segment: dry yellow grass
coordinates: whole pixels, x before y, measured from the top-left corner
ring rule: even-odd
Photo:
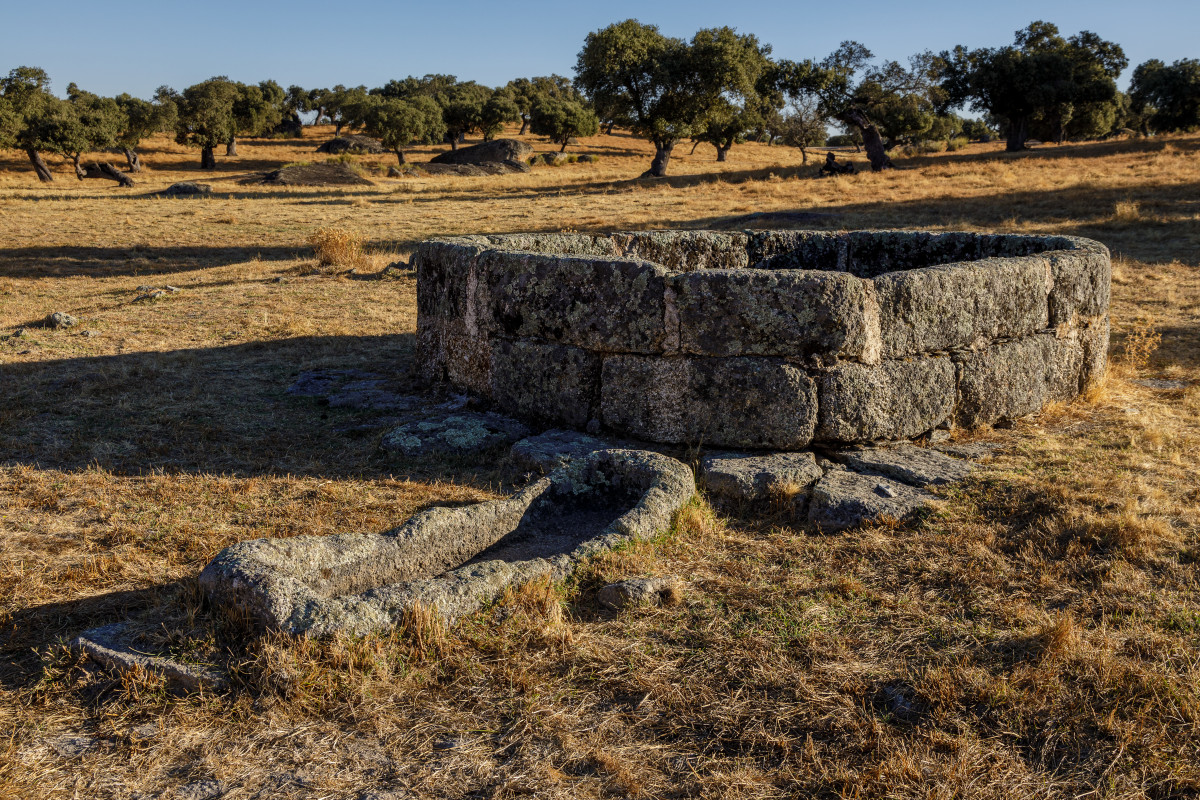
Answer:
[[[325,128],[299,142],[249,141],[213,175],[199,171],[197,154],[160,137],[148,145],[134,191],[57,173],[55,185],[38,186],[19,153],[0,153],[0,735],[0,797],[152,797],[198,780],[221,780],[229,797],[357,798],[364,789],[408,789],[418,796],[487,797],[1182,797],[1200,794],[1200,540],[1200,137],[1048,147],[1016,158],[988,145],[904,160],[896,172],[816,180],[794,150],[746,144],[717,165],[710,148],[680,149],[664,182],[634,181],[651,157],[647,145],[623,135],[586,138],[579,149],[602,160],[492,178],[380,178],[386,157],[355,158],[377,185],[350,189],[244,187],[238,176],[312,158]],[[419,612],[391,635],[315,642],[272,636],[242,642],[236,622],[211,616],[191,579],[218,549],[245,538],[386,529],[428,504],[482,500],[502,490],[492,464],[427,465],[382,460],[372,439],[333,432],[354,415],[283,394],[297,370],[340,365],[395,374],[410,387],[416,290],[409,274],[382,279],[383,255],[352,272],[319,270],[310,238],[324,227],[361,235],[366,252],[404,255],[419,239],[445,233],[680,227],[901,227],[1071,233],[1100,239],[1114,250],[1114,370],[1087,398],[985,436],[1002,444],[993,462],[929,518],[822,538],[804,534],[783,511],[767,520],[722,517],[700,502],[681,511],[672,534],[603,556],[565,585],[533,584],[449,631]],[[117,679],[68,655],[60,643],[84,628],[132,616],[155,631],[162,646],[232,666],[235,686],[226,694],[176,697],[148,676]],[[684,578],[682,603],[612,615],[593,601],[603,582],[638,573]],[[172,200],[142,195],[182,179],[211,181],[214,197]],[[80,317],[80,327],[56,332],[32,324],[57,309]],[[1183,382],[1181,390],[1137,383],[1149,377]],[[139,286],[180,288],[151,300]],[[67,738],[83,736],[89,747],[73,755]]]

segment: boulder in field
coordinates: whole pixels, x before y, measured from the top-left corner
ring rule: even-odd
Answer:
[[[513,139],[496,139],[491,141],[442,153],[432,159],[430,163],[441,164],[480,164],[488,162],[499,162],[510,161],[524,163],[533,150],[529,144]]]
[[[316,152],[336,155],[344,153],[359,154],[382,154],[390,152],[377,140],[366,136],[355,134],[348,134],[343,136],[338,136],[322,144],[317,148]]]

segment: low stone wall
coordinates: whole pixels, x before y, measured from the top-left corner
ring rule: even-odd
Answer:
[[[605,430],[653,441],[742,448],[797,449],[815,442],[848,443],[916,437],[938,427],[976,427],[1037,412],[1049,402],[1070,400],[1104,372],[1109,334],[1110,258],[1103,244],[1074,237],[875,231],[847,232],[778,231],[738,232],[624,232],[605,236],[550,234],[457,237],[423,242],[413,256],[418,282],[418,359],[424,376],[490,398],[507,412],[592,431]]]

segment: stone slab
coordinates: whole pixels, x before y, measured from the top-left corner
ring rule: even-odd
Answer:
[[[510,445],[514,442],[529,435],[529,430],[519,421],[491,412],[471,412],[463,411],[410,420],[392,429],[383,435],[380,447],[386,451],[416,457],[455,456],[486,452]]]
[[[680,349],[687,353],[712,356],[758,355],[819,358],[832,362],[838,358],[877,363],[880,354],[879,309],[870,283],[844,273],[800,270],[704,270],[671,277],[680,328]]]
[[[749,266],[746,234],[705,231],[652,231],[612,234],[612,240],[626,257],[641,259],[655,263],[677,272],[712,269],[737,269]]]
[[[757,269],[837,270],[844,248],[844,242],[838,234],[816,231],[758,231],[749,233],[747,246],[749,263]]]
[[[572,430],[553,429],[515,442],[510,451],[510,459],[516,469],[541,474],[548,473],[575,460],[583,458],[596,451],[613,447],[613,443]]]
[[[1025,336],[1048,328],[1049,262],[1039,256],[952,264],[881,275],[874,282],[880,309],[880,324],[883,358],[895,358],[972,346],[999,338]]]
[[[71,646],[107,668],[122,672],[127,672],[139,669],[162,676],[165,680],[187,690],[222,689],[227,683],[227,678],[223,673],[209,666],[189,664],[172,659],[140,652],[135,647],[132,629],[127,623],[115,623],[86,631],[72,641]]]
[[[860,474],[849,470],[830,470],[814,486],[809,497],[808,522],[816,526],[823,532],[834,532],[848,529],[885,516],[902,520],[935,502],[937,497],[924,490],[877,476]]]
[[[950,418],[956,400],[956,369],[949,357],[927,357],[903,361],[889,360],[875,366],[844,363],[818,376],[819,400],[817,439],[822,441],[859,442],[913,438],[933,429]]]
[[[665,308],[666,268],[646,261],[546,255],[516,252],[488,251],[479,258],[487,277],[491,320],[504,338],[530,338],[552,343],[585,347],[594,352],[654,353],[662,350],[666,337]]]
[[[880,475],[914,486],[945,485],[961,481],[977,468],[974,463],[933,450],[903,443],[888,447],[844,449],[833,453],[833,457],[856,472]]]
[[[601,357],[577,347],[521,341],[498,341],[492,348],[490,396],[499,406],[517,414],[582,428],[599,414]]]
[[[1050,401],[1067,399],[1077,393],[1082,365],[1082,349],[1077,337],[1058,339],[1054,335],[1046,334],[1002,343],[965,355],[960,362],[959,401],[955,414],[957,424],[968,429],[1037,413]]]
[[[823,473],[811,451],[762,454],[751,454],[732,452],[712,453],[701,460],[701,475],[708,493],[728,502],[743,502],[756,503],[771,500],[773,490],[788,485],[806,488],[821,478]]]
[[[1111,297],[1111,259],[1107,248],[1095,242],[1087,242],[1084,249],[1054,252],[1047,255],[1051,270],[1053,285],[1048,301],[1050,327],[1076,324],[1079,317],[1096,317],[1107,313]]]
[[[775,358],[714,358],[611,356],[604,360],[601,384],[601,412],[604,425],[623,434],[656,442],[709,445],[719,447],[795,450],[803,448],[812,440],[817,412],[816,386],[804,371]]]

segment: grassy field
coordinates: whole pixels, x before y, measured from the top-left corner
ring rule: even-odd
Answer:
[[[43,798],[201,797],[212,780],[231,798],[357,798],[367,789],[407,797],[1095,797],[1196,797],[1200,791],[1200,136],[1048,147],[1013,157],[993,145],[900,160],[898,171],[819,180],[794,150],[747,143],[718,165],[710,148],[678,148],[668,180],[637,181],[653,149],[624,135],[591,137],[575,148],[601,160],[484,178],[384,178],[371,171],[389,157],[359,157],[374,187],[278,189],[238,183],[248,173],[323,157],[311,151],[331,130],[319,129],[300,142],[248,140],[212,174],[198,170],[199,155],[162,138],[148,144],[134,190],[75,178],[59,165],[53,185],[38,185],[22,153],[0,152],[0,796]],[[299,370],[339,365],[387,373],[411,389],[416,287],[409,271],[387,270],[423,238],[448,233],[744,226],[846,228],[888,227],[1067,233],[1104,241],[1114,254],[1112,370],[1090,396],[1005,429],[969,434],[999,444],[993,460],[926,519],[821,537],[787,519],[721,516],[699,502],[664,537],[599,558],[567,585],[529,585],[449,631],[419,620],[393,635],[314,642],[272,636],[246,641],[200,603],[193,578],[220,548],[247,538],[387,529],[428,505],[482,501],[508,491],[494,463],[408,464],[380,456],[375,438],[335,432],[355,415],[284,394]],[[159,631],[163,647],[220,661],[234,673],[230,691],[178,697],[150,677],[116,678],[71,655],[62,644],[81,630],[129,616]],[[614,614],[598,608],[594,590],[605,582],[643,573],[685,578],[681,604]],[[366,239],[369,255],[352,270],[317,266],[307,240],[322,226],[346,227]],[[199,201],[146,196],[181,179],[210,181],[215,195]],[[80,325],[60,331],[35,326],[53,310],[76,315]],[[168,283],[180,291],[140,299]]]

